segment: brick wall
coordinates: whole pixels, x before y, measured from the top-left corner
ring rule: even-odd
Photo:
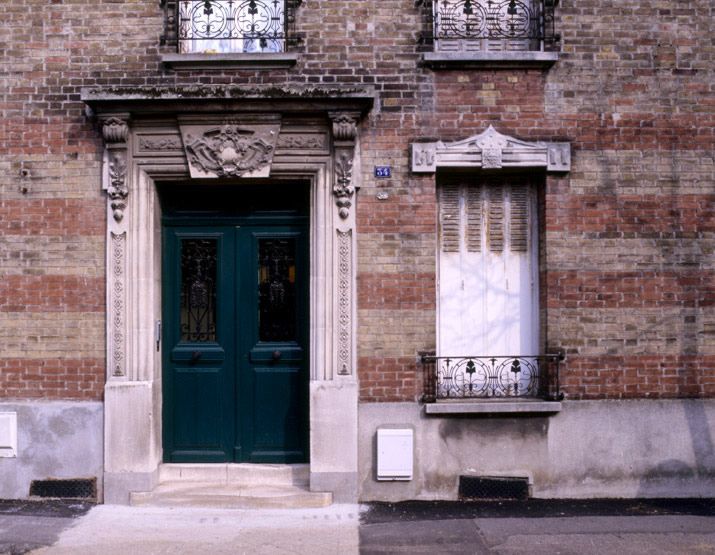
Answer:
[[[357,201],[358,241],[359,378],[364,401],[412,400],[419,396],[422,379],[415,352],[435,348],[435,177],[409,174],[408,145],[417,138],[462,139],[492,124],[501,132],[532,140],[571,140],[574,168],[566,177],[548,178],[544,198],[542,306],[547,347],[565,349],[564,386],[570,398],[714,395],[715,315],[713,304],[715,173],[715,90],[712,30],[713,9],[702,3],[647,1],[626,4],[593,0],[562,2],[557,11],[564,54],[551,70],[431,70],[418,64],[421,16],[413,0],[309,0],[298,10],[296,28],[307,37],[297,66],[289,69],[172,71],[159,63],[163,16],[157,2],[148,0],[19,0],[4,7],[4,24],[0,31],[7,74],[0,78],[0,337],[0,396],[11,398],[100,398],[104,371],[104,199],[100,190],[100,139],[78,96],[81,87],[195,84],[364,84],[376,87],[379,102],[361,129],[362,188]],[[371,176],[374,164],[392,165],[393,178],[379,181]]]

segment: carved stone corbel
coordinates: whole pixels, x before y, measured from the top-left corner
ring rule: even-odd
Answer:
[[[127,143],[129,132],[127,120],[117,117],[110,117],[102,121],[102,132],[105,143],[107,170],[107,177],[104,187],[108,196],[112,217],[117,223],[121,223],[126,208],[129,189],[127,182]]]
[[[332,121],[333,142],[335,151],[335,171],[333,187],[333,193],[336,198],[336,204],[338,208],[338,213],[341,219],[346,220],[350,215],[350,210],[356,189],[353,183],[353,161],[355,153],[355,142],[357,135],[357,125],[359,114],[351,112],[330,112],[329,115]]]

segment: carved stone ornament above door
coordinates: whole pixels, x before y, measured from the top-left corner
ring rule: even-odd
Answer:
[[[280,124],[268,124],[242,125],[227,123],[220,125],[180,125],[181,133],[191,176],[193,178],[251,177],[258,178],[269,176],[277,139],[280,131]]]

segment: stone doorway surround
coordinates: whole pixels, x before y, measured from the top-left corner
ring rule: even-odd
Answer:
[[[162,403],[161,334],[161,211],[155,184],[161,181],[227,180],[240,186],[241,180],[271,179],[271,183],[307,181],[311,186],[310,242],[310,490],[332,492],[336,502],[356,501],[358,453],[356,351],[356,264],[355,193],[360,185],[358,122],[372,108],[374,93],[371,89],[213,86],[174,88],[132,88],[84,89],[81,96],[100,125],[105,146],[101,184],[107,195],[106,265],[107,307],[107,377],[104,402],[104,502],[128,503],[131,491],[149,491],[156,487],[162,455],[161,426]]]

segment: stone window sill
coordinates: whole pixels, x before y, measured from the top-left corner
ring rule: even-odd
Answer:
[[[530,51],[526,52],[488,52],[431,52],[423,54],[423,63],[433,69],[510,69],[514,68],[531,69],[540,69],[549,68],[559,60],[559,52]]]
[[[253,53],[249,54],[239,53],[226,53],[206,54],[202,53],[192,54],[180,54],[174,53],[161,55],[161,60],[164,65],[176,70],[211,69],[243,68],[254,69],[275,69],[293,67],[297,62],[299,55],[295,53],[278,52],[280,53]]]
[[[482,414],[486,415],[499,414],[518,414],[559,413],[562,408],[560,401],[547,401],[538,399],[505,400],[491,399],[489,400],[458,400],[440,401],[425,404],[425,414],[437,416],[468,415],[475,415]]]

